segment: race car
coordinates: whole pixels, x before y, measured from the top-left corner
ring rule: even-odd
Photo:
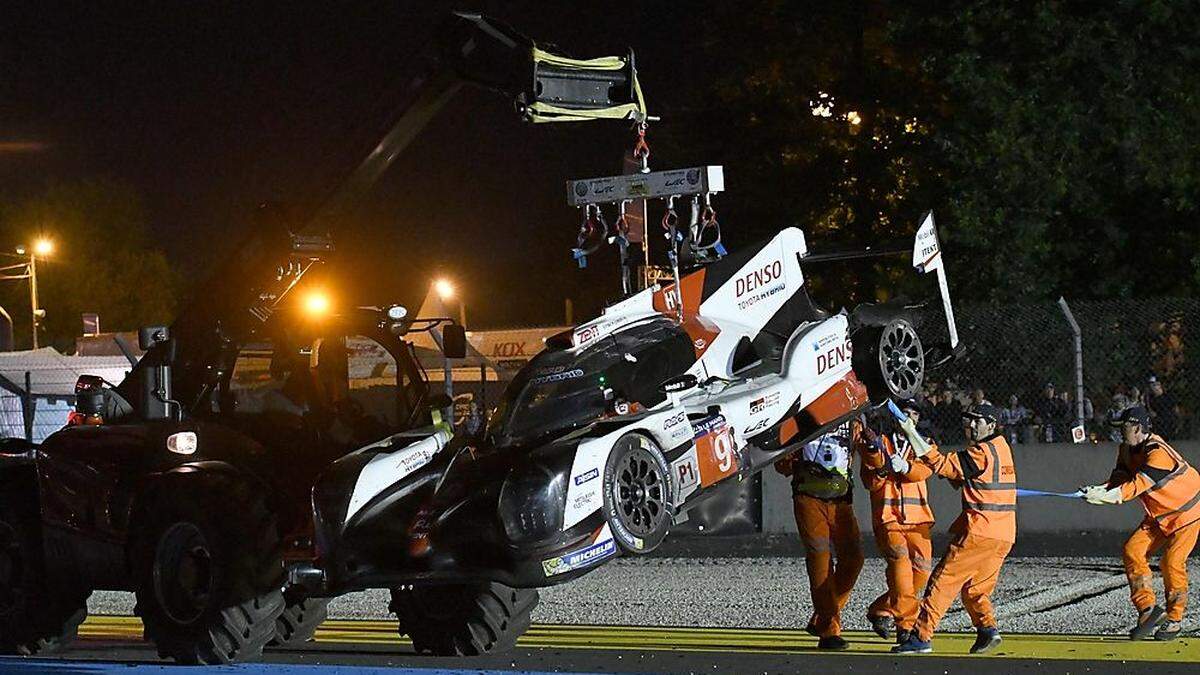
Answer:
[[[652,286],[612,306],[598,318],[555,337],[512,381],[485,429],[384,442],[339,459],[318,482],[313,493],[319,568],[293,570],[294,583],[312,585],[314,593],[337,594],[372,587],[393,588],[393,607],[418,650],[439,653],[477,653],[510,644],[528,626],[537,588],[567,582],[618,556],[650,553],[662,542],[674,522],[701,501],[744,480],[872,404],[914,395],[922,385],[927,355],[905,307],[874,305],[832,315],[814,305],[805,288],[806,241],[800,229],[786,228],[764,244],[700,267],[673,284]],[[927,270],[939,266],[940,251],[930,218],[918,234],[917,262]]]

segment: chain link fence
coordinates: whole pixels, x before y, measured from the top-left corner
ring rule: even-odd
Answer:
[[[1015,442],[1070,442],[1070,429],[1082,421],[1089,440],[1116,440],[1108,423],[1110,415],[1136,403],[1149,408],[1156,431],[1169,439],[1200,439],[1200,300],[1189,298],[1158,298],[1154,299],[1069,302],[1069,308],[1079,326],[1082,340],[1083,416],[1079,419],[1076,397],[1076,360],[1073,330],[1061,306],[1051,302],[1038,304],[966,305],[956,307],[960,337],[967,351],[963,357],[928,375],[924,394],[927,426],[946,441],[961,440],[960,409],[982,398],[1004,409],[1007,435]],[[927,319],[923,332],[934,328],[932,319]]]

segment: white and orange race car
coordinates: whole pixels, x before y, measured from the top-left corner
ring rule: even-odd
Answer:
[[[801,230],[788,227],[765,244],[706,265],[682,277],[678,286],[652,286],[607,309],[599,318],[557,336],[516,375],[484,430],[436,434],[414,443],[411,435],[371,446],[338,460],[314,489],[316,537],[322,569],[293,576],[321,580],[311,592],[327,596],[370,587],[392,587],[394,608],[420,651],[472,654],[513,638],[528,622],[531,589],[566,582],[621,554],[642,554],[654,550],[684,513],[700,501],[743,480],[874,403],[911,397],[921,387],[928,356],[904,307],[863,306],[850,313],[827,314],[812,302],[805,289],[806,242]],[[936,235],[930,216],[918,231],[913,263],[924,271],[938,270],[952,342],[956,342]],[[475,613],[476,628],[464,628],[462,616],[435,630],[429,616],[445,614],[448,603]],[[478,642],[481,634],[509,636]]]

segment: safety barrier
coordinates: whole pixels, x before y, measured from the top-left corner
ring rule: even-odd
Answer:
[[[1019,485],[1024,488],[1069,492],[1084,484],[1095,484],[1106,480],[1115,462],[1117,445],[1112,443],[1095,444],[1041,444],[1017,445],[1014,453]],[[1144,514],[1139,502],[1113,506],[1094,506],[1078,500],[1040,497],[1022,499],[1018,505],[1018,533],[1062,533],[1130,531],[1139,523]],[[792,509],[790,479],[769,469],[763,474],[761,508],[762,531],[769,533],[797,532]],[[945,532],[961,510],[959,492],[943,480],[931,477],[929,487],[930,501],[937,518],[934,533]],[[857,484],[854,498],[856,514],[864,530],[869,529],[870,507],[868,494]],[[1200,466],[1200,441],[1181,441],[1173,444],[1188,460]]]

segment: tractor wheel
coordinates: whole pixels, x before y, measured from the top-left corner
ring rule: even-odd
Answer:
[[[538,591],[534,589],[516,589],[494,582],[486,583],[454,585],[410,585],[390,590],[392,598],[389,608],[399,619],[399,633],[409,635],[416,652],[441,656],[473,656],[506,651],[514,647],[518,638],[527,631],[531,623],[532,611],[539,601]]]
[[[28,656],[49,653],[76,637],[79,626],[86,617],[87,592],[53,586],[46,580],[35,474],[18,470],[0,480],[0,654]]]
[[[925,371],[924,355],[919,336],[910,322],[902,318],[894,318],[882,326],[866,326],[856,331],[852,338],[853,346],[852,365],[855,373],[867,388],[871,401],[881,403],[888,399],[903,400],[912,398],[918,393],[923,382]]]
[[[328,605],[331,598],[302,598],[289,601],[284,610],[277,620],[275,634],[269,645],[279,647],[292,647],[301,645],[311,640],[316,630],[328,616]]]
[[[628,433],[617,440],[611,452],[605,469],[603,490],[605,516],[615,539],[621,548],[630,553],[641,554],[654,550],[666,536],[673,518],[668,464],[656,443],[648,437],[638,433]]]
[[[143,620],[145,637],[155,643],[161,656],[186,664],[214,665],[257,659],[276,632],[276,623],[285,607],[280,539],[276,522],[261,493],[238,481],[215,475],[172,480],[151,494],[142,505],[137,531],[143,534],[134,543],[133,564],[138,572],[137,604],[135,611]]]

